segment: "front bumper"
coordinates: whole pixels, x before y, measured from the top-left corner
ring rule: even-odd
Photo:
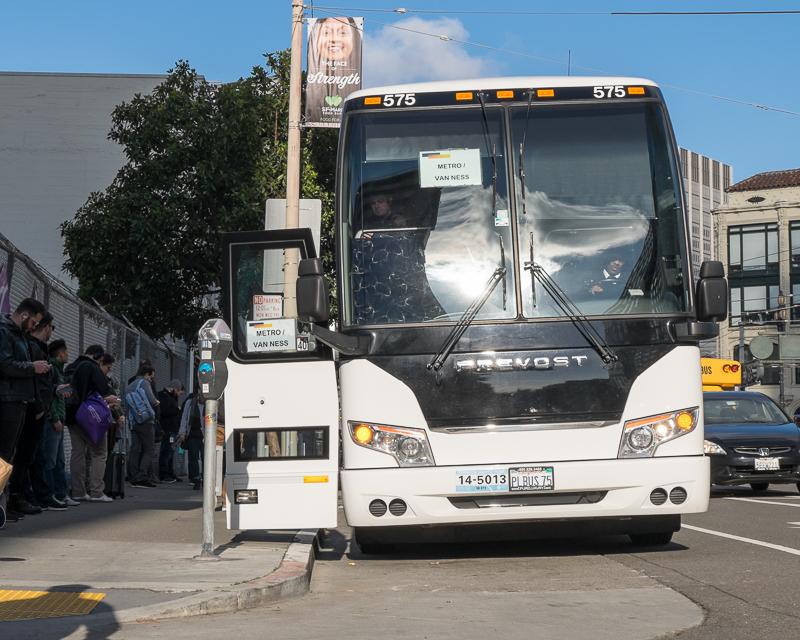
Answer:
[[[372,527],[492,523],[595,518],[618,518],[664,516],[707,511],[709,499],[709,459],[704,456],[681,457],[546,463],[542,462],[528,463],[537,466],[545,465],[554,467],[554,490],[540,493],[499,493],[495,492],[465,493],[456,491],[456,476],[459,469],[484,470],[523,466],[519,464],[472,465],[440,467],[341,470],[341,487],[345,513],[349,525],[356,527]],[[678,505],[667,499],[663,505],[653,505],[649,496],[654,489],[661,488],[668,494],[678,486],[686,491],[686,501]],[[382,517],[371,514],[368,506],[374,499],[389,504],[393,500],[402,500],[408,507],[402,515],[394,515],[388,510]]]
[[[795,455],[789,456],[771,456],[779,459],[780,470],[770,471],[755,471],[755,456],[734,454],[709,456],[711,467],[711,483],[725,485],[739,485],[759,482],[778,483],[792,483],[800,481],[800,461]]]

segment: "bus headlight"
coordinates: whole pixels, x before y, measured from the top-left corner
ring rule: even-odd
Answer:
[[[698,423],[699,411],[697,407],[625,422],[617,458],[635,458],[652,457],[660,444],[684,435],[694,430]]]
[[[349,429],[351,438],[357,445],[393,456],[401,467],[431,466],[435,464],[426,432],[421,429],[399,427],[363,422],[348,422]]]

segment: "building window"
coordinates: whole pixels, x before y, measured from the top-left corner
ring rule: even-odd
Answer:
[[[720,188],[720,164],[718,161],[714,160],[712,164],[712,185],[714,189],[719,190]]]
[[[691,180],[694,182],[699,182],[699,157],[697,153],[693,152],[691,154]]]
[[[729,227],[728,232],[729,258],[729,274],[740,273],[775,271],[776,275],[779,258],[778,253],[777,223],[767,224],[746,225]]]
[[[737,286],[731,285],[730,291],[731,319],[731,325],[738,325],[741,318],[747,324],[765,324],[774,322],[773,310],[778,308],[779,288],[777,284],[750,284],[743,286]]]
[[[731,167],[728,165],[723,165],[723,189],[727,189],[730,185],[731,179]]]
[[[710,186],[710,181],[709,158],[702,156],[702,170],[703,186]]]
[[[686,149],[680,147],[680,160],[683,179],[687,179],[687,174],[688,154]]]

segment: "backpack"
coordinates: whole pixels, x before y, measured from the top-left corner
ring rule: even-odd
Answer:
[[[128,391],[124,397],[127,410],[128,424],[135,425],[151,422],[155,419],[155,412],[148,399],[145,391],[142,386],[142,378],[131,386],[134,387]]]

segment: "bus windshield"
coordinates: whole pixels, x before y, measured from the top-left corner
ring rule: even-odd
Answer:
[[[377,325],[457,321],[476,299],[499,266],[507,269],[502,286],[497,286],[476,315],[475,321],[565,316],[524,266],[531,262],[543,269],[585,315],[684,313],[688,303],[683,215],[664,113],[657,102],[619,104],[479,106],[357,112],[349,115],[344,131],[340,206],[343,320],[345,325]],[[509,186],[509,170],[514,172],[513,191]],[[515,222],[517,253],[513,252]]]
[[[512,148],[516,150],[519,254],[543,267],[585,315],[671,313],[687,310],[683,218],[678,187],[661,107],[652,103],[620,104],[519,107],[512,108]],[[537,283],[529,282],[522,288],[524,314],[529,317],[561,315],[558,308]]]
[[[344,162],[343,263],[346,324],[408,323],[455,320],[467,309],[499,266],[507,267],[506,289],[498,286],[480,310],[477,319],[515,318],[512,248],[508,198],[503,110],[496,107],[405,112],[370,113],[353,117],[348,127]]]

